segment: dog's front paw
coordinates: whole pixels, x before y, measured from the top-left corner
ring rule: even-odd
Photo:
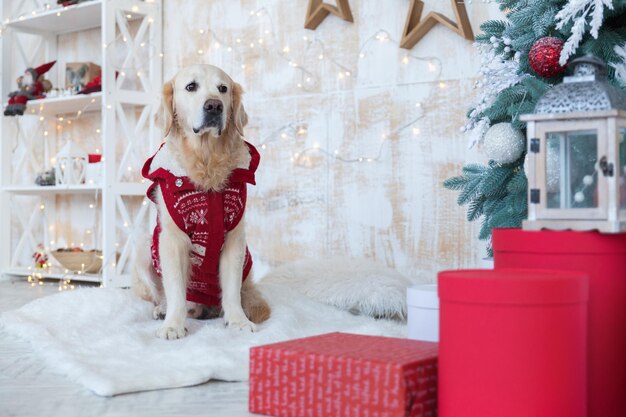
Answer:
[[[240,330],[246,330],[252,332],[256,332],[256,325],[249,320],[245,316],[239,317],[230,318],[224,317],[225,323],[229,328]]]
[[[175,327],[163,326],[158,330],[156,334],[159,338],[167,340],[174,340],[179,339],[185,337],[187,333],[187,329],[183,327]]]

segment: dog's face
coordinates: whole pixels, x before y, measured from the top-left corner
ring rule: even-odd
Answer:
[[[183,69],[170,81],[165,84],[163,89],[162,124],[167,136],[173,125],[183,130],[187,137],[220,138],[225,132],[234,130],[241,135],[243,128],[247,122],[247,116],[241,103],[242,87],[236,83],[222,70],[212,65],[193,65]]]

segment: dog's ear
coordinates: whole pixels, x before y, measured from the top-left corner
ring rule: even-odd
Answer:
[[[247,125],[248,121],[248,117],[243,105],[242,100],[242,96],[244,92],[240,84],[234,82],[232,90],[232,106],[231,113],[232,115],[231,120],[234,124],[235,128],[240,135],[244,136],[243,132],[243,128]]]
[[[164,130],[164,138],[168,136],[171,130],[175,116],[175,112],[173,99],[174,89],[174,81],[170,80],[163,85],[161,105],[156,116],[156,123]]]

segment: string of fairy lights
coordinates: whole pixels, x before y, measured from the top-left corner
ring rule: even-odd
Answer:
[[[321,75],[324,69],[335,68],[336,80],[356,82],[359,76],[359,66],[372,54],[373,45],[389,44],[399,49],[399,42],[383,29],[375,31],[362,42],[357,51],[359,63],[354,67],[340,62],[322,39],[303,34],[301,43],[293,40],[288,44],[281,44],[272,16],[264,7],[250,11],[246,29],[259,27],[255,33],[235,35],[230,41],[211,29],[197,29],[197,34],[209,39],[206,49],[196,49],[196,55],[201,55],[222,53],[232,57],[242,70],[251,71],[248,60],[258,51],[272,54],[299,74],[295,82],[295,88],[304,92],[316,94],[326,79]],[[409,120],[382,134],[378,145],[371,154],[352,155],[347,151],[326,148],[316,141],[291,154],[288,159],[295,165],[309,166],[311,155],[324,156],[340,163],[356,163],[381,161],[385,147],[390,141],[400,139],[407,131],[414,137],[421,135],[421,129],[415,125],[427,115],[422,102],[418,100]],[[296,120],[288,122],[264,135],[256,142],[261,149],[266,150],[278,141],[291,139],[297,142],[308,134],[309,123],[305,120]],[[74,113],[56,117],[52,120],[45,113],[45,99],[36,108],[30,109],[29,113],[39,117],[40,127],[52,121],[56,122],[57,136],[62,133],[64,126],[70,125],[95,106],[97,100],[93,97],[84,107]],[[415,55],[410,50],[401,54],[399,65],[406,66],[413,62],[424,64],[434,83],[432,88],[445,89],[448,85],[443,81],[439,81],[442,71],[441,61],[436,57]],[[116,81],[119,85],[128,76],[135,75],[142,83],[147,75],[137,60],[131,60],[135,65],[126,65],[127,60],[122,65],[113,65],[120,78]],[[152,49],[151,38],[134,45],[146,51],[145,57],[148,62],[155,58],[163,59],[164,52]],[[114,50],[117,42],[138,42],[119,33],[113,41],[102,45],[102,49]],[[103,255],[103,264],[115,267],[117,253]],[[124,17],[129,21],[141,18],[135,5]],[[40,13],[50,13],[51,5],[47,4],[41,9],[32,11],[29,15],[36,16]],[[98,190],[89,206],[90,210],[98,206]],[[67,7],[57,9],[56,15],[60,17]],[[46,246],[46,251],[56,243],[51,239]],[[66,279],[60,281],[69,288],[72,284]],[[19,15],[15,20],[24,20],[28,14]],[[36,276],[35,271],[30,278],[35,286]],[[96,133],[102,142],[101,130],[97,128]],[[49,135],[49,130],[43,129],[44,138]],[[149,17],[147,23],[151,24],[155,21]],[[429,91],[424,101],[433,94]],[[322,70],[316,71],[318,65],[322,65]],[[133,167],[129,164],[128,171],[133,171]],[[50,163],[54,164],[54,158],[50,158]],[[130,227],[125,221],[124,228]],[[80,241],[79,246],[83,247],[84,243]],[[97,147],[94,152],[101,153]],[[110,104],[106,110],[112,110]],[[43,203],[40,208],[44,211]]]
[[[293,48],[289,45],[280,46],[271,14],[264,8],[251,11],[246,27],[254,27],[254,20],[266,17],[269,24],[264,28],[260,25],[260,35],[250,36],[236,36],[233,42],[228,42],[212,29],[198,29],[198,35],[209,36],[210,40],[208,49],[197,49],[196,54],[204,55],[210,52],[225,51],[226,54],[235,55],[237,61],[243,70],[248,69],[245,59],[250,52],[264,48],[275,55],[301,74],[295,87],[304,91],[312,92],[319,88],[322,79],[306,64],[306,60],[300,61],[293,56],[292,51],[302,51],[305,57],[313,55],[317,60],[336,66],[337,80],[358,79],[358,67],[351,68],[334,58],[331,51],[322,40],[305,35],[301,38],[305,43],[304,47]],[[308,166],[310,161],[308,155],[315,152],[326,156],[336,161],[346,163],[373,162],[382,159],[384,146],[388,141],[399,138],[402,133],[410,128],[413,136],[418,136],[422,131],[413,125],[426,116],[420,101],[415,104],[419,111],[419,115],[402,125],[381,135],[381,142],[374,154],[353,156],[345,154],[338,149],[329,150],[321,146],[319,142],[314,142],[313,145],[293,153],[290,157],[291,163]],[[296,138],[306,135],[308,131],[306,121],[291,121],[263,136],[257,143],[264,150],[279,139]],[[358,58],[363,61],[368,55],[370,45],[375,42],[380,44],[387,43],[399,47],[399,42],[392,37],[389,32],[381,29],[365,39],[358,49]],[[425,62],[434,79],[440,79],[442,68],[440,60],[436,57],[420,57],[407,50],[401,58],[401,65],[408,65],[411,61]],[[446,88],[446,83],[441,81],[436,84],[441,89]],[[314,54],[308,53],[315,48]]]

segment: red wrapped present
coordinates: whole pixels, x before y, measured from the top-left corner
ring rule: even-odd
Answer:
[[[405,339],[338,333],[322,335],[251,348],[250,354],[250,385],[249,406],[250,412],[281,417],[307,416],[312,417],[341,417],[345,416],[372,417],[380,416],[391,417],[435,417],[437,413],[437,366],[438,344]]]

